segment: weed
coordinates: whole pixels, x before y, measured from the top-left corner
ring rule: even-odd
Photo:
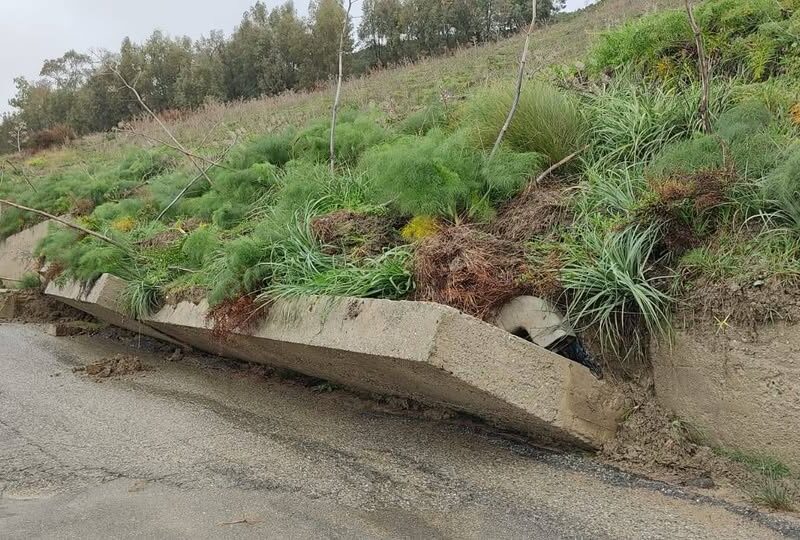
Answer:
[[[15,283],[18,289],[27,290],[33,290],[40,289],[42,285],[41,280],[38,274],[34,273],[27,273],[22,276],[19,282]]]
[[[402,238],[410,242],[414,242],[423,240],[437,233],[441,229],[441,224],[437,219],[430,216],[416,216],[409,221],[401,231]]]
[[[791,473],[790,469],[778,459],[771,456],[762,455],[749,453],[738,450],[719,449],[716,451],[732,460],[743,464],[753,472],[774,478],[783,478],[788,477]]]
[[[790,511],[794,510],[794,495],[791,489],[787,485],[785,481],[770,475],[765,475],[760,480],[759,485],[756,490],[752,495],[753,502],[757,504],[765,506],[773,510],[780,511]]]
[[[262,275],[264,285],[258,300],[265,301],[280,298],[307,295],[322,295],[387,298],[392,299],[402,298],[413,289],[409,265],[410,253],[402,247],[390,249],[377,256],[363,258],[356,263],[346,257],[329,254],[317,241],[311,227],[312,218],[319,213],[312,203],[296,213],[293,220],[284,228],[280,237],[275,239],[267,248],[264,259],[258,265]]]

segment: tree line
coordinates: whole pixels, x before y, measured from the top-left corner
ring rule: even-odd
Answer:
[[[140,103],[120,81],[119,76],[135,86],[148,106],[155,111],[196,108],[210,101],[234,101],[278,94],[290,90],[310,90],[337,73],[339,38],[346,14],[340,0],[311,0],[307,17],[299,16],[291,2],[270,10],[261,0],[244,13],[241,22],[229,37],[217,30],[195,41],[187,37],[171,37],[157,30],[141,44],[125,38],[118,52],[89,55],[70,50],[59,58],[44,61],[38,80],[15,78],[16,94],[8,103],[15,109],[0,120],[0,154],[28,147],[43,147],[73,136],[110,129],[142,112]],[[344,74],[357,75],[374,68],[443,52],[463,45],[484,43],[514,34],[527,25],[531,15],[531,0],[363,0],[360,22],[348,20]],[[540,0],[536,16],[544,21],[563,6],[563,0]]]

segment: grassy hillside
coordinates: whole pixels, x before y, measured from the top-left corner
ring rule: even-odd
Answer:
[[[130,282],[124,299],[132,315],[142,315],[171,300],[208,298],[215,324],[222,334],[252,320],[252,311],[278,297],[312,294],[414,299],[441,302],[485,318],[516,294],[538,294],[560,304],[576,327],[595,339],[607,360],[640,356],[651,335],[668,338],[678,311],[683,321],[698,312],[718,324],[757,323],[793,316],[796,277],[800,274],[798,106],[800,2],[793,0],[705,0],[695,9],[714,68],[710,107],[714,129],[705,134],[698,109],[701,94],[693,34],[680,2],[605,1],[535,33],[530,71],[517,115],[497,156],[488,154],[513,99],[511,90],[521,39],[468,50],[348,82],[343,90],[344,108],[337,130],[337,170],[327,167],[331,90],[215,107],[167,122],[180,141],[209,159],[230,150],[203,178],[181,154],[155,140],[167,138],[155,122],[145,119],[116,133],[93,136],[61,150],[33,156],[20,163],[34,187],[6,171],[0,195],[54,213],[71,213],[84,226],[110,237],[112,244],[68,230],[55,230],[40,248],[53,277],[91,281],[108,271]],[[7,208],[0,217],[0,234],[9,234],[38,218]],[[538,182],[534,182],[545,169],[572,154],[576,156]],[[174,204],[175,195],[188,185],[192,187]]]
[[[432,58],[408,65],[380,71],[365,77],[347,81],[343,87],[342,106],[357,108],[375,107],[384,112],[388,121],[397,121],[446,95],[454,101],[491,81],[515,78],[517,58],[524,38],[520,37],[493,44],[459,51],[449,56]],[[304,123],[328,114],[332,99],[332,88],[325,87],[315,92],[299,93],[241,103],[216,104],[181,118],[169,117],[167,123],[179,139],[191,145],[223,147],[227,130],[242,130],[245,137]],[[667,7],[680,6],[680,0],[601,0],[598,4],[577,13],[563,15],[552,25],[538,30],[532,41],[530,71],[548,70],[551,66],[580,60],[600,33],[629,19]],[[155,145],[143,138],[118,135],[97,135],[84,138],[63,149],[39,154],[27,162],[33,175],[40,176],[59,168],[97,160],[107,162],[116,159],[118,151],[132,146],[151,147]],[[153,121],[146,119],[135,124],[136,131],[163,139],[163,134]]]

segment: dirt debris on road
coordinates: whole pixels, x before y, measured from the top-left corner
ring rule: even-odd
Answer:
[[[132,355],[117,354],[115,356],[91,363],[83,367],[75,368],[74,372],[85,372],[85,374],[97,382],[107,378],[129,375],[145,371],[150,369],[142,363],[140,359]]]

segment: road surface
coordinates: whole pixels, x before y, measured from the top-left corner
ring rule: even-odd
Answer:
[[[139,352],[152,371],[96,382],[72,368],[131,348],[122,342],[97,337],[54,338],[36,326],[0,325],[0,538],[418,538],[768,538],[800,535],[795,524],[707,499],[700,501],[659,484],[625,475],[580,455],[552,453],[503,439],[487,429],[400,412],[342,391],[330,391],[261,374],[221,361],[200,358],[169,362],[165,353]]]

